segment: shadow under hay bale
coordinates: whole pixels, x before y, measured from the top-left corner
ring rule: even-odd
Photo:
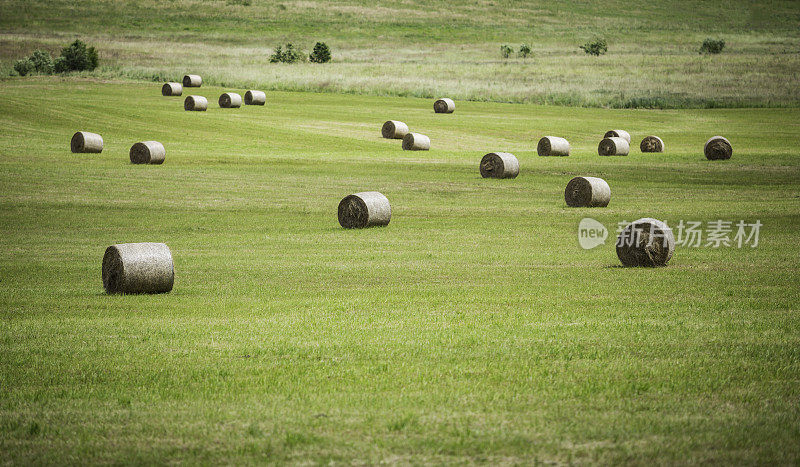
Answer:
[[[171,253],[167,245],[160,243],[127,243],[109,246],[105,252],[102,264],[102,278],[104,287],[107,293],[141,294],[146,293],[150,294],[171,292],[174,282],[174,267]]]
[[[520,168],[518,160],[513,154],[502,152],[488,153],[482,158],[479,167],[482,178],[517,178]]]
[[[598,154],[601,156],[627,156],[629,153],[629,145],[628,141],[620,137],[609,137],[603,139],[598,146]]]
[[[428,136],[421,134],[412,132],[407,134],[403,137],[402,144],[402,148],[405,150],[430,150],[430,140]]]
[[[208,102],[206,98],[202,96],[190,95],[185,98],[184,105],[184,109],[187,111],[206,111],[208,107]]]
[[[709,160],[726,160],[732,158],[732,145],[727,139],[721,136],[714,136],[707,141],[704,146],[704,151],[705,157]]]
[[[388,225],[391,219],[391,208],[388,199],[382,194],[378,192],[362,192],[346,196],[339,204],[338,209],[338,219],[341,226],[349,229]]]
[[[202,83],[202,78],[198,75],[185,75],[182,81],[183,87],[201,87]]]
[[[218,101],[219,107],[224,108],[240,108],[242,104],[242,98],[240,94],[231,92],[227,92],[220,95]]]
[[[162,87],[162,96],[182,96],[183,87],[181,83],[173,82],[164,83]]]
[[[166,152],[162,143],[155,141],[136,142],[130,149],[129,155],[131,163],[136,164],[162,164],[165,160]]]
[[[70,144],[71,152],[76,153],[101,153],[104,146],[103,138],[98,134],[82,131],[78,131],[72,136]]]
[[[627,131],[623,130],[609,130],[604,134],[604,138],[619,137],[625,139],[630,145],[631,141],[631,137],[629,133]]]
[[[539,140],[537,147],[537,152],[539,156],[569,156],[570,152],[570,144],[565,138],[550,136],[545,136]]]
[[[579,177],[571,178],[567,185],[564,193],[566,204],[570,207],[605,207],[610,203],[611,191],[609,185],[605,180],[597,177]]]
[[[409,133],[409,129],[407,125],[403,122],[399,121],[389,120],[384,123],[382,127],[381,131],[383,138],[390,139],[402,139]]]
[[[449,98],[442,98],[434,101],[434,109],[435,113],[453,113],[455,109],[455,104],[453,100]]]
[[[245,93],[244,100],[244,105],[265,105],[266,101],[266,95],[264,92],[256,90],[249,90]]]
[[[616,252],[623,266],[628,267],[650,267],[665,266],[671,258],[675,249],[675,239],[672,231],[664,222],[651,218],[643,218],[629,224],[620,234],[617,240]]]
[[[646,153],[659,153],[664,152],[665,147],[663,142],[660,137],[654,136],[647,136],[642,140],[640,144],[640,148],[641,152]]]

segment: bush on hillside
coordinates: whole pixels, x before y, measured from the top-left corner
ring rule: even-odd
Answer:
[[[312,52],[309,56],[309,61],[315,63],[328,63],[331,59],[331,53],[329,48],[326,43],[322,42],[317,42],[314,47]]]
[[[722,39],[714,40],[716,39],[706,38],[702,44],[700,50],[700,54],[717,54],[721,53],[725,46],[725,41]]]
[[[502,45],[500,48],[502,57],[507,59],[514,52],[512,48],[510,46],[506,45]]]
[[[276,50],[270,57],[270,63],[294,63],[302,60],[303,55],[300,50],[294,48],[293,43],[288,43],[284,46],[277,46]]]
[[[531,53],[531,49],[529,45],[525,44],[521,44],[518,54],[518,55],[523,58],[527,58]]]
[[[602,55],[606,53],[608,49],[605,39],[596,39],[592,41],[578,47],[584,50],[585,53],[590,55],[597,56]]]

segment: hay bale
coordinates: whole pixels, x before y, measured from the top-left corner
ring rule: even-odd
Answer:
[[[162,143],[155,141],[136,142],[130,149],[129,155],[131,163],[136,164],[161,164],[165,161],[166,152]]]
[[[567,185],[564,193],[566,204],[570,207],[605,207],[610,203],[611,191],[609,185],[605,180],[595,177],[579,177],[571,178]]]
[[[375,226],[383,226],[388,225],[391,219],[391,208],[388,199],[382,194],[378,192],[362,192],[349,195],[342,199],[338,207],[338,219],[341,226],[345,228],[363,228]]]
[[[407,125],[401,121],[397,121],[389,120],[384,123],[381,131],[383,138],[392,139],[403,139],[405,135],[409,133],[409,129]]]
[[[665,266],[671,258],[675,249],[675,239],[672,231],[664,222],[650,218],[643,218],[629,224],[619,235],[616,247],[617,254],[624,267],[646,267]]]
[[[620,137],[607,137],[601,141],[598,147],[598,154],[602,156],[627,156],[629,153],[629,145],[628,141]]]
[[[162,96],[181,96],[182,94],[183,87],[181,83],[173,82],[167,82],[162,87]]]
[[[244,100],[244,105],[265,105],[266,101],[266,95],[264,92],[256,90],[249,90],[245,93]]]
[[[631,141],[631,137],[629,133],[627,131],[623,130],[609,130],[604,134],[604,138],[617,137],[618,137],[625,139],[630,145]]]
[[[184,109],[187,111],[206,111],[208,107],[208,102],[206,98],[202,96],[192,95],[187,96],[184,102]]]
[[[184,87],[201,87],[202,83],[202,78],[198,75],[184,75],[182,82]]]
[[[434,101],[434,109],[435,113],[453,113],[455,109],[455,105],[453,100],[448,98],[442,98]]]
[[[660,153],[664,151],[664,143],[659,137],[655,136],[647,136],[642,140],[640,144],[640,148],[641,152],[646,153]]]
[[[71,147],[71,152],[76,153],[101,153],[104,145],[103,138],[98,134],[82,131],[78,131],[72,136],[70,145]]]
[[[221,95],[218,100],[219,107],[224,108],[240,108],[242,104],[242,97],[237,93],[230,92],[226,92]]]
[[[550,136],[545,136],[539,140],[537,147],[538,156],[569,156],[570,152],[570,144],[565,138]]]
[[[714,136],[707,141],[704,146],[704,154],[708,160],[726,160],[732,158],[732,145],[727,139],[721,136]]]
[[[102,278],[104,287],[107,293],[111,294],[116,293],[136,294],[143,293],[165,293],[172,290],[174,282],[174,267],[171,253],[167,245],[160,243],[127,243],[109,246],[105,252],[102,264]]]
[[[430,140],[428,136],[417,133],[410,132],[404,136],[402,142],[402,148],[405,150],[430,150]]]
[[[487,153],[482,159],[479,167],[482,178],[516,178],[519,173],[520,168],[518,160],[513,154],[503,152]]]

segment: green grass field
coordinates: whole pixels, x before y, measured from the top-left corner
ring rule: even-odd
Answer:
[[[800,318],[798,314],[800,191],[800,109],[761,109],[657,111],[589,109],[459,101],[453,115],[434,115],[430,99],[271,92],[265,107],[220,110],[215,103],[223,88],[204,87],[196,91],[211,101],[208,113],[183,112],[181,98],[161,98],[158,84],[54,78],[25,78],[0,83],[0,350],[0,463],[469,463],[796,464],[800,459]],[[759,247],[678,248],[668,268],[621,269],[613,247],[616,223],[648,216],[670,221],[762,221]],[[176,284],[171,294],[152,296],[107,296],[99,274],[104,249],[115,242],[167,242],[175,260]],[[335,210],[341,197],[360,190],[380,190],[392,201],[393,217],[388,227],[354,231],[339,228]],[[562,189],[574,175],[603,176],[612,187],[612,203],[605,209],[568,209]],[[515,180],[483,180],[478,173],[479,158],[490,151],[510,151],[521,160],[521,175]],[[392,117],[431,137],[430,152],[403,152],[398,141],[380,139],[380,124]],[[636,147],[628,157],[602,158],[595,154],[600,135],[616,126],[630,130]],[[132,166],[127,157],[133,142],[152,139],[164,142],[168,158],[163,166]],[[593,217],[613,230],[607,244],[588,251],[577,246],[577,224],[582,217]],[[106,141],[103,154],[70,154],[68,141],[76,129],[100,132]],[[569,158],[539,158],[535,142],[546,133],[569,138],[574,152]],[[715,133],[727,135],[735,147],[731,161],[708,162],[701,153],[704,141]],[[647,134],[661,135],[668,149],[662,156],[639,154],[638,141]]]

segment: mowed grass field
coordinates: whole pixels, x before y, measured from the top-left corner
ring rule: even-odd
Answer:
[[[800,192],[799,109],[658,111],[583,109],[459,101],[453,115],[435,115],[431,99],[269,92],[267,106],[220,110],[215,101],[224,88],[204,87],[191,92],[209,97],[208,112],[183,112],[181,98],[161,98],[158,84],[34,78],[0,83],[0,463],[534,463],[645,463],[796,464],[800,458],[800,317],[798,313]],[[678,248],[668,268],[621,269],[613,247],[616,223],[648,216],[676,221],[762,221],[758,248]],[[176,280],[172,293],[152,296],[107,296],[99,272],[104,249],[115,242],[167,242],[174,256]],[[392,223],[385,228],[345,231],[337,223],[336,205],[347,193],[380,190],[392,201]],[[575,175],[601,176],[612,187],[612,203],[604,209],[569,209],[563,201],[564,186]],[[403,152],[398,141],[381,139],[380,126],[386,119],[399,119],[432,138],[430,152]],[[490,151],[510,151],[520,159],[521,173],[515,180],[483,180],[477,171],[480,158]],[[622,127],[632,132],[635,147],[629,157],[598,157],[595,148],[605,130]],[[131,166],[127,152],[134,142],[153,139],[164,143],[168,156],[163,166]],[[584,217],[596,218],[612,230],[607,244],[588,251],[578,247],[577,224]],[[68,141],[75,130],[97,131],[106,139],[103,154],[70,154]],[[540,136],[567,136],[574,151],[568,158],[540,158],[534,149]],[[716,133],[726,135],[735,147],[732,160],[711,162],[702,157],[703,142]],[[641,155],[637,143],[648,133],[663,137],[666,154]]]

